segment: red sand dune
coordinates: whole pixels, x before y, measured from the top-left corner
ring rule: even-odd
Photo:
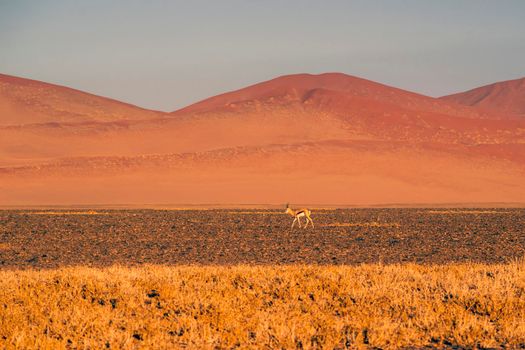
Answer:
[[[235,111],[241,108],[251,107],[259,110],[275,105],[302,105],[306,107],[319,107],[330,110],[334,107],[332,102],[336,102],[339,109],[351,109],[355,106],[350,103],[343,104],[334,100],[342,96],[348,99],[359,98],[370,103],[380,103],[393,105],[409,110],[439,113],[467,118],[500,118],[499,115],[452,104],[433,98],[378,83],[368,80],[340,73],[326,73],[317,75],[307,74],[298,74],[279,77],[274,79],[213,97],[173,112],[176,115],[191,113],[199,113],[213,111]],[[319,95],[324,96],[324,100],[318,99]],[[331,93],[335,98],[330,101]]]
[[[0,126],[7,125],[15,125],[35,123],[60,122],[109,121],[124,119],[144,119],[158,117],[164,113],[147,110],[128,104],[65,87],[33,80],[0,74]]]
[[[317,75],[302,74],[282,77],[208,99],[169,114],[156,113],[87,94],[98,103],[80,103],[83,117],[52,120],[53,113],[26,115],[31,124],[0,126],[0,205],[56,204],[177,203],[272,203],[288,202],[353,204],[473,202],[525,202],[525,120],[511,120],[495,112],[428,97],[342,74],[332,73]],[[38,95],[28,92],[32,100],[44,99],[31,105],[46,105],[51,111],[80,108],[77,102],[70,104],[66,92],[84,98],[82,92],[41,83]],[[120,107],[130,109],[119,114],[114,111]],[[0,101],[5,100],[4,92],[0,91]],[[6,124],[1,112],[0,125]],[[25,100],[21,91],[17,100]]]
[[[510,117],[514,116],[525,117],[525,78],[519,79],[500,82],[480,87],[464,92],[453,94],[440,98],[445,101],[449,101],[468,106],[476,106],[485,108],[489,110],[497,111],[497,113],[506,115]]]

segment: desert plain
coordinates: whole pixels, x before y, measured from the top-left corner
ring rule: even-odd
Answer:
[[[113,265],[135,266],[143,264],[182,265],[207,265],[228,266],[241,264],[270,265],[310,264],[323,265],[356,265],[370,263],[398,264],[405,263],[440,264],[463,263],[504,263],[522,257],[525,244],[525,210],[521,208],[370,208],[366,209],[319,209],[312,212],[315,228],[291,228],[292,218],[284,214],[284,210],[272,209],[144,210],[99,209],[95,210],[0,210],[0,267],[9,269],[18,268],[52,269],[67,266],[107,267]]]
[[[197,349],[314,349],[525,348],[525,181],[525,134],[524,79],[500,82],[437,99],[340,73],[286,75],[211,98],[171,112],[154,111],[66,87],[0,74],[0,339],[0,348],[63,349]],[[292,218],[283,213],[287,202],[308,203],[316,227],[291,229]]]

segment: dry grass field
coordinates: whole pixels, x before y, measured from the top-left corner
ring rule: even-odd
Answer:
[[[525,347],[525,264],[522,259],[506,264],[392,265],[370,264],[358,266],[159,266],[91,268],[72,267],[49,270],[0,270],[0,348],[11,349],[88,349],[188,348],[211,349],[256,348],[275,349],[414,348],[429,347],[462,348]]]
[[[291,219],[280,210],[0,210],[0,349],[240,349],[451,348],[525,348],[525,262],[522,258],[525,246],[525,209],[373,209],[313,210],[315,228],[290,230]]]

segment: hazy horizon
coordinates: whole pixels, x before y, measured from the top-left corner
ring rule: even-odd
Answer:
[[[152,1],[146,4],[139,1],[128,1],[71,3],[64,0],[34,1],[0,2],[0,43],[3,51],[0,57],[0,72],[66,86],[156,110],[171,111],[205,98],[283,75],[305,73],[341,72],[431,96],[440,96],[466,90],[498,81],[521,78],[525,75],[525,2],[443,1],[436,3],[409,1],[370,2],[364,1],[319,3],[292,1],[282,4],[276,1],[261,2],[243,1],[209,2]]]

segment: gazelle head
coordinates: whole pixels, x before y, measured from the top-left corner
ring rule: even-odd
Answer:
[[[289,206],[289,202],[288,204],[287,202],[286,207],[285,213],[294,216],[294,212]]]

